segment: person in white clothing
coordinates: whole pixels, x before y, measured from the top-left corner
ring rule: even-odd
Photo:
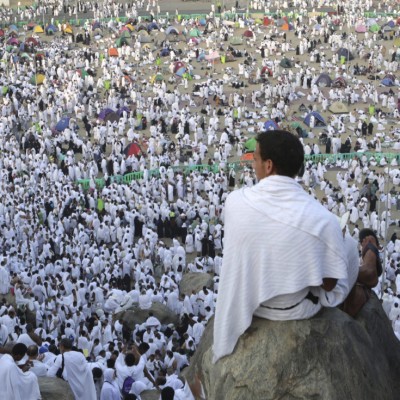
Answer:
[[[227,199],[225,209],[225,230],[224,255],[217,301],[214,328],[214,362],[233,351],[238,339],[251,323],[253,315],[263,318],[275,320],[291,320],[312,318],[322,307],[319,298],[321,288],[328,293],[336,286],[337,280],[347,278],[348,261],[345,252],[342,233],[336,217],[328,211],[303,189],[294,179],[299,173],[304,163],[304,149],[299,139],[289,132],[277,130],[258,135],[253,167],[259,181],[257,185],[232,192]]]
[[[63,338],[60,343],[60,350],[61,354],[56,357],[52,366],[49,368],[47,376],[52,377],[56,377],[59,370],[61,367],[63,379],[68,382],[74,395],[76,400],[97,400],[97,397],[94,382],[91,370],[83,354],[76,351],[72,351],[72,344],[71,340],[67,338]]]

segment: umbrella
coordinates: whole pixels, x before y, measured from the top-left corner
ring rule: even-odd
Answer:
[[[254,34],[251,30],[246,30],[243,34],[244,37],[251,38],[255,35]]]
[[[64,33],[71,34],[73,34],[73,31],[71,27],[66,27],[64,31]]]
[[[124,150],[124,155],[125,153],[126,157],[134,156],[138,156],[141,152],[141,148],[140,147],[137,143],[133,142],[133,143],[128,144]]]
[[[31,22],[27,24],[27,26],[28,30],[32,30],[36,25],[36,24],[35,22]]]
[[[128,31],[134,31],[134,26],[130,24],[126,24],[128,25],[124,25],[130,30]]]
[[[186,67],[182,67],[180,68],[174,73],[178,76],[182,77],[183,75],[186,71]]]
[[[99,21],[94,21],[92,25],[92,28],[93,30],[97,28],[101,28],[101,25]]]
[[[12,24],[13,25],[10,25],[8,29],[10,30],[8,31],[18,31],[18,29],[16,25]]]
[[[249,152],[254,152],[256,149],[257,140],[254,138],[250,138],[245,142],[245,146],[246,150],[251,151]]]
[[[64,117],[56,124],[55,129],[56,131],[61,132],[65,130],[65,129],[69,127],[70,119],[70,117]]]
[[[185,65],[182,61],[178,61],[176,62],[175,62],[173,70],[173,72],[175,72],[181,68],[185,66]]]

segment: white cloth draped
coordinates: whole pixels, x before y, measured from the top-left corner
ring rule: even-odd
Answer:
[[[41,398],[37,377],[33,372],[23,372],[17,365],[11,355],[5,354],[0,360],[0,399],[27,400],[37,400]]]
[[[319,290],[324,278],[347,279],[347,259],[344,249],[340,227],[335,217],[304,191],[302,187],[291,178],[274,175],[263,179],[256,186],[235,191],[228,196],[225,209],[225,242],[223,262],[217,302],[214,329],[214,362],[233,351],[238,339],[250,325],[254,312],[260,304],[279,296],[296,293],[306,288],[314,288],[313,293]],[[286,319],[290,319],[290,311]]]

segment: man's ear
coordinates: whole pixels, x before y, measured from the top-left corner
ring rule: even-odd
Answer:
[[[265,175],[266,177],[275,174],[275,169],[273,161],[270,159],[266,159],[268,160],[264,161],[264,169]]]

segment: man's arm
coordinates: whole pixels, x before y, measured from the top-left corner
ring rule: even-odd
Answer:
[[[366,287],[371,288],[375,287],[378,283],[377,258],[377,246],[376,242],[374,238],[369,236],[363,240],[363,262],[360,268],[358,277],[357,282],[364,284]],[[373,247],[368,249],[368,245],[372,245]],[[376,251],[372,248],[375,246]]]
[[[61,369],[62,361],[62,356],[60,355],[54,359],[54,363],[48,368],[47,375],[49,377],[56,377],[56,374],[59,369],[60,367]]]

